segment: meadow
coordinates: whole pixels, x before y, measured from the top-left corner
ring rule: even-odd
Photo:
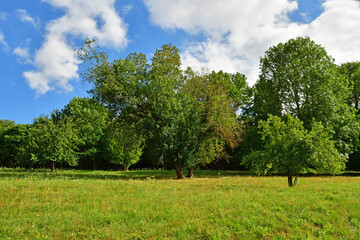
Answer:
[[[0,169],[0,239],[316,239],[360,239],[360,176],[323,176],[301,177],[296,188],[288,188],[286,177],[277,176],[271,177],[252,176],[249,172],[195,171],[195,179],[175,180],[175,171],[131,171],[127,172],[103,171],[57,170],[55,174],[47,170]]]

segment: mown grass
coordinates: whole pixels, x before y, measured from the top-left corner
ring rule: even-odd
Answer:
[[[312,239],[316,238],[331,239],[360,239],[360,177],[303,177],[299,179],[299,185],[295,188],[288,188],[286,177],[265,177],[247,176],[248,173],[234,172],[200,171],[195,173],[198,177],[193,179],[175,180],[173,171],[132,171],[128,173],[120,172],[90,171],[57,171],[56,175],[47,170],[39,171],[30,171],[2,169],[0,173],[0,239],[189,239]]]

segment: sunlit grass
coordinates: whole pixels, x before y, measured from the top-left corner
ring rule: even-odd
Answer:
[[[265,177],[243,176],[241,172],[194,172],[199,178],[180,180],[174,180],[174,171],[132,171],[128,173],[120,172],[62,170],[54,174],[47,171],[26,171],[1,169],[0,174],[0,239],[167,239],[266,239],[270,238],[281,239],[303,239],[312,238],[337,239],[342,238],[349,239],[360,238],[360,177],[301,177],[296,188],[288,188],[286,177]]]

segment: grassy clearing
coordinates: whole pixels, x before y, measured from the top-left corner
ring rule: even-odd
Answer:
[[[304,177],[299,179],[299,185],[295,188],[288,188],[286,177],[264,177],[242,176],[237,172],[196,172],[200,178],[180,180],[174,180],[174,171],[135,171],[127,173],[120,172],[82,171],[58,171],[56,175],[46,171],[26,171],[1,169],[0,174],[0,239],[161,239],[287,239],[330,238],[360,239],[360,177]]]

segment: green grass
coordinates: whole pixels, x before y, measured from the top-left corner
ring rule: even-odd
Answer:
[[[288,188],[286,177],[261,177],[249,176],[248,172],[233,172],[201,171],[195,172],[196,179],[174,180],[174,171],[132,171],[127,173],[121,172],[61,170],[54,174],[47,170],[39,171],[28,171],[9,169],[0,169],[0,239],[218,239],[312,239],[316,238],[331,239],[360,239],[360,177],[300,177],[297,188]]]

